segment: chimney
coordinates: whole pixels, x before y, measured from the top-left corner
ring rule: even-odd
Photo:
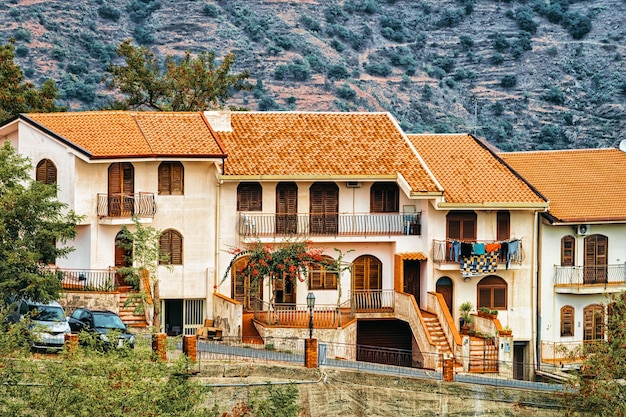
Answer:
[[[231,132],[233,131],[231,123],[231,111],[221,111],[204,111],[204,115],[213,130],[217,132]]]

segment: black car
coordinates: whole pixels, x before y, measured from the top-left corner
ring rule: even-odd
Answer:
[[[68,320],[72,333],[79,333],[82,331],[86,331],[98,336],[105,348],[116,347],[134,347],[134,336],[130,332],[127,327],[116,313],[106,310],[93,310],[82,308],[77,308],[72,314]],[[110,336],[115,335],[117,340],[110,340]]]

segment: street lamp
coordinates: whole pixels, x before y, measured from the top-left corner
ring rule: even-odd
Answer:
[[[310,315],[309,328],[310,337],[308,338],[312,339],[313,329],[313,310],[315,303],[315,297],[313,293],[309,292],[306,299],[307,300],[307,304],[309,311]]]

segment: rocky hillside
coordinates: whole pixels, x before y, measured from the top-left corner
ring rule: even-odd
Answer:
[[[348,111],[391,111],[407,132],[473,132],[504,150],[553,149],[615,146],[626,137],[626,0],[290,0],[86,0],[62,1],[40,0],[5,0],[0,3],[0,42],[15,38],[17,60],[30,80],[38,84],[48,78],[56,79],[64,105],[71,109],[97,109],[106,106],[111,94],[102,81],[109,63],[118,62],[115,47],[128,37],[165,55],[214,50],[218,56],[230,51],[237,53],[237,70],[250,70],[254,91],[236,96],[231,103],[255,110]]]

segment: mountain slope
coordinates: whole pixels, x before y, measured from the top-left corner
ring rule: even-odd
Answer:
[[[36,84],[53,77],[60,87],[64,104],[71,109],[94,109],[104,107],[111,95],[101,81],[110,62],[118,60],[114,48],[127,37],[167,55],[212,50],[220,55],[233,50],[237,55],[237,71],[248,69],[256,90],[236,96],[231,103],[256,110],[351,111],[391,111],[407,132],[473,132],[504,150],[550,149],[615,146],[626,137],[626,24],[626,0],[577,1],[569,0],[508,1],[504,0],[444,0],[440,1],[372,0],[309,0],[301,1],[265,0],[180,1],[152,0],[78,0],[71,3],[39,0],[11,0],[0,3],[0,42],[15,37],[19,64]]]

